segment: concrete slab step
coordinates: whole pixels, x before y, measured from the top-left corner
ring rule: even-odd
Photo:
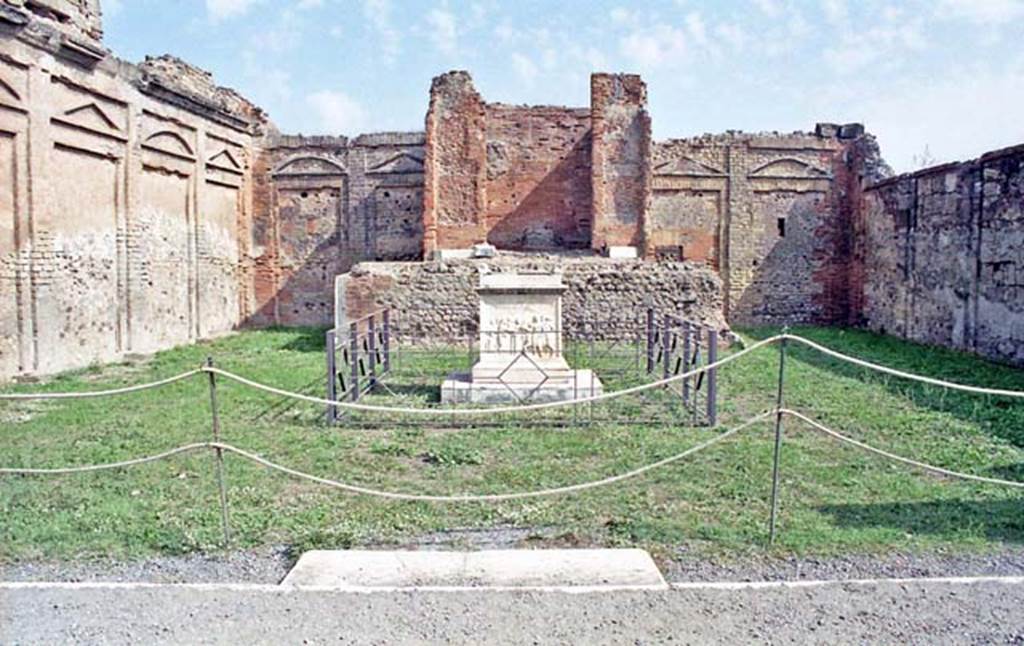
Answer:
[[[667,584],[648,553],[639,549],[552,549],[548,550],[490,550],[466,552],[446,551],[383,551],[349,550],[305,552],[281,584],[299,588],[368,589],[497,588],[604,590],[631,589],[667,589]]]

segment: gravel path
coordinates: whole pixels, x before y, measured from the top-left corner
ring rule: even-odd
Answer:
[[[440,592],[358,593],[287,591],[266,587],[255,590],[217,590],[164,586],[152,588],[0,589],[0,644],[38,643],[326,643],[367,644],[431,642],[533,644],[814,642],[819,643],[1023,643],[1024,635],[1024,583],[993,582],[964,584],[927,582],[889,583],[871,585],[844,583],[823,586],[732,590],[711,589],[577,594],[525,592]]]
[[[658,562],[667,581],[719,581],[834,580],[838,579],[1024,575],[1024,547],[1008,548],[987,554],[893,553],[885,555],[856,555],[836,557],[808,557],[770,558],[753,555],[729,560],[711,560],[683,554],[675,560]],[[276,584],[286,575],[295,560],[286,546],[279,546],[260,550],[237,551],[221,554],[158,557],[130,562],[102,560],[67,562],[30,562],[0,565],[0,581],[109,581],[165,583],[202,583],[223,582]],[[430,541],[424,540],[408,549],[453,549],[452,545],[442,540]],[[516,547],[514,543],[472,544],[469,549]]]

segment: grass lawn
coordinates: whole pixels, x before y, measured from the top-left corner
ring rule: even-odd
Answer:
[[[423,534],[448,528],[531,527],[561,543],[644,546],[664,556],[683,545],[690,553],[728,555],[765,550],[772,451],[771,423],[763,423],[694,457],[636,479],[576,495],[513,502],[444,504],[390,501],[342,493],[273,473],[230,455],[225,459],[234,548],[288,543],[296,550],[411,541]],[[642,404],[636,399],[595,406],[592,424],[539,423],[508,415],[489,419],[485,428],[416,424],[408,419],[379,419],[368,429],[365,416],[349,416],[333,429],[324,425],[322,407],[279,398],[220,379],[218,384],[223,440],[295,469],[372,487],[416,493],[508,492],[575,483],[615,474],[678,452],[718,432],[690,425],[661,404]],[[1024,492],[935,478],[837,444],[787,419],[782,462],[780,534],[774,552],[812,554],[930,549],[981,550],[1024,541]],[[221,549],[220,517],[212,454],[195,454],[121,470],[54,477],[0,475],[0,559],[8,561],[97,555],[127,557]],[[868,443],[934,464],[978,474],[1024,481],[1024,402],[955,393],[889,378],[833,361],[805,348],[790,346],[785,396],[787,405]],[[53,467],[123,460],[210,438],[209,392],[205,374],[164,388],[112,398],[65,401],[0,402],[0,466]],[[144,362],[101,367],[67,374],[40,384],[8,386],[6,391],[101,389],[162,378],[193,367],[212,354],[218,366],[263,382],[320,396],[323,392],[322,331],[305,329],[246,331],[223,339],[164,352]],[[1024,390],[1024,372],[950,351],[924,347],[860,331],[798,327],[795,332],[839,350],[890,366],[965,383]],[[773,405],[779,350],[763,348],[720,370],[721,429]],[[402,365],[419,379],[388,381],[397,394],[371,395],[370,401],[419,405],[433,396],[447,370],[466,364],[465,349],[444,355],[404,355]],[[604,423],[600,412],[632,408],[636,423]],[[769,336],[771,329],[745,330],[748,340]],[[610,390],[631,382],[609,376],[605,386]],[[559,413],[562,423],[574,419],[568,410]]]

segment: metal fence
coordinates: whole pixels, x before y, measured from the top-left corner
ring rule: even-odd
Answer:
[[[690,426],[716,426],[718,417],[717,359],[719,331],[673,314],[663,314],[649,308],[643,321],[588,320],[557,328],[481,330],[469,322],[456,333],[425,332],[417,321],[405,321],[392,310],[384,308],[349,323],[345,328],[326,331],[326,399],[421,406],[472,406],[504,400],[524,404],[552,398],[580,402],[574,406],[521,417],[520,422],[550,425],[667,423]],[[598,406],[587,399],[604,390],[617,390],[687,373],[696,372],[650,391],[640,392],[628,400]],[[326,423],[335,425],[343,415],[349,425],[403,424],[403,420],[348,412],[341,414],[335,406],[326,406]],[[490,385],[500,384],[506,388],[489,394],[469,377],[483,352]],[[489,421],[490,426],[503,423],[501,416]],[[443,422],[444,426],[459,425],[457,419]],[[422,426],[422,419],[404,421]],[[474,419],[474,427],[488,424]]]
[[[357,402],[362,394],[374,388],[391,369],[392,328],[391,321],[391,310],[384,309],[350,322],[347,329],[341,332],[336,328],[326,331],[325,341],[327,400],[347,399]],[[337,420],[337,409],[329,405],[326,410],[327,424],[334,424]]]

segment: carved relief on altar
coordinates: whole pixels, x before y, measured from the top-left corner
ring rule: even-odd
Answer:
[[[517,353],[524,352],[540,358],[553,358],[561,354],[560,331],[559,322],[550,315],[520,316],[496,318],[492,329],[480,329],[481,352],[494,353]]]

